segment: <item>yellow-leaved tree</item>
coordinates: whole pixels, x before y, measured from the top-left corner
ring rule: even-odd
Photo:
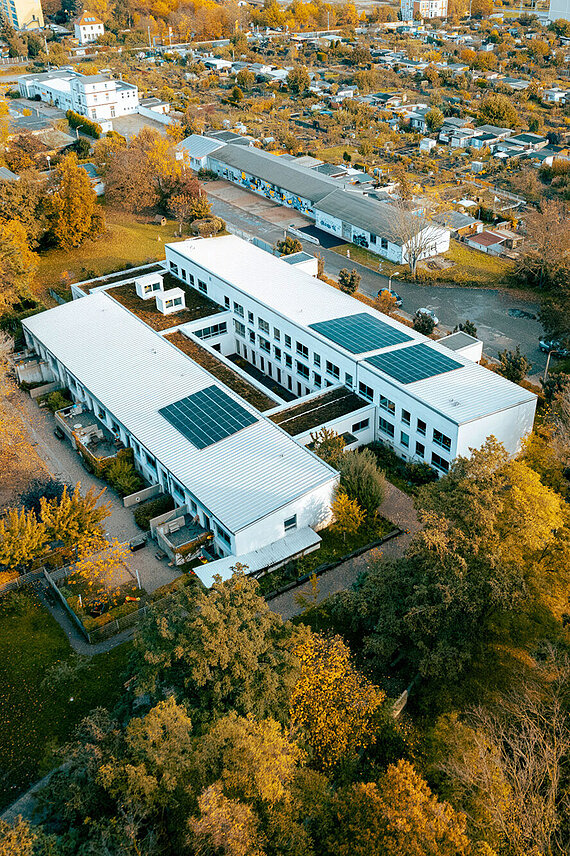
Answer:
[[[48,206],[49,232],[54,243],[63,250],[80,246],[87,237],[94,237],[104,232],[104,217],[96,202],[96,196],[86,172],[80,168],[76,153],[69,153],[58,166],[53,177],[53,191],[48,198]]]
[[[73,546],[97,532],[103,520],[111,514],[111,502],[107,502],[100,505],[96,505],[106,489],[97,492],[92,486],[83,497],[80,491],[80,485],[77,484],[72,494],[65,486],[60,500],[47,501],[42,497],[40,501],[41,506],[40,517],[47,529],[50,540],[60,540],[67,546]]]
[[[334,516],[334,520],[332,527],[335,531],[343,535],[343,540],[346,541],[347,534],[351,536],[356,534],[364,522],[366,515],[356,499],[350,499],[344,491],[339,490],[332,504],[331,509]]]
[[[38,520],[35,514],[24,509],[9,509],[5,518],[0,521],[0,563],[9,571],[14,571],[23,566],[27,565],[43,553],[45,546],[48,541],[47,527],[43,522]]]
[[[320,769],[330,769],[340,762],[353,756],[362,748],[375,742],[377,715],[386,697],[384,692],[356,670],[351,661],[350,650],[339,636],[328,638],[314,633],[310,638],[298,647],[296,652],[301,664],[300,677],[292,692],[290,706],[292,724],[301,729],[310,748],[314,765]]]

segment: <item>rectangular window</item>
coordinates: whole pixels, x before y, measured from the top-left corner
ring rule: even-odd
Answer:
[[[296,360],[296,365],[297,373],[306,379],[309,379],[310,373],[308,367],[302,363]]]
[[[216,532],[219,538],[221,538],[225,543],[229,545],[231,544],[231,540],[230,536],[220,525],[216,523],[215,526]]]
[[[270,353],[271,348],[270,343],[268,340],[260,336],[259,337],[259,345],[260,349],[267,353]]]
[[[364,430],[369,427],[369,419],[365,419],[353,424],[351,429],[351,433],[356,433]]]
[[[403,423],[407,425],[411,425],[411,415],[409,411],[403,409],[402,411],[401,418]]]
[[[274,327],[274,331],[273,332],[274,338],[276,341],[280,341],[280,337],[281,337],[280,331],[278,328]]]
[[[449,462],[436,453],[432,453],[431,458],[431,465],[444,472],[447,473],[449,469]]]
[[[320,374],[314,373],[314,385],[319,388],[320,388],[322,384],[322,379]]]
[[[227,333],[227,322],[222,322],[194,331],[194,335],[203,340],[222,335]],[[240,325],[243,329],[245,334],[245,326]],[[234,321],[235,325],[241,323]]]
[[[292,345],[291,338],[288,334],[285,334],[284,337],[284,341],[285,345],[287,348],[291,348],[291,343]]]
[[[187,275],[186,270],[182,269],[181,270],[181,275],[183,280],[187,280]]]
[[[136,453],[139,457],[141,452],[139,445],[134,441],[132,441],[132,446],[135,453]]]
[[[395,414],[395,403],[390,400],[384,396],[380,395],[379,404],[380,408],[383,409],[393,415]]]
[[[263,332],[266,334],[269,334],[270,327],[269,326],[268,322],[267,322],[261,318],[258,318],[258,328]]]
[[[326,372],[330,375],[336,379],[339,379],[340,375],[340,371],[339,367],[327,360],[326,363]]]
[[[245,339],[246,329],[244,324],[234,319],[234,327],[237,334]]]
[[[280,362],[281,360],[281,355],[282,353],[280,348],[276,347],[274,347],[274,357],[276,361]]]
[[[207,287],[206,283],[200,280],[198,280],[198,289],[205,294],[207,294]]]
[[[353,376],[347,373],[345,373],[345,385],[352,387],[353,385]]]
[[[254,314],[250,311],[248,311],[248,323],[253,324],[254,322]]]
[[[244,310],[243,306],[235,302],[234,301],[233,308],[234,306],[234,311],[239,317],[244,318]]]
[[[400,439],[400,444],[407,448],[409,447],[409,435],[403,432],[401,432]]]
[[[451,439],[435,428],[433,431],[433,443],[439,446],[446,451],[450,452],[451,448]]]
[[[154,458],[149,455],[149,454],[145,452],[145,459],[148,465],[154,468],[156,467],[155,463]]]
[[[381,238],[381,248],[383,249],[387,249],[388,247],[388,240],[385,238]]]
[[[314,365],[319,368],[320,368],[321,364],[321,358],[319,354],[315,353],[313,356]]]
[[[379,419],[379,430],[383,433],[393,438],[394,436],[394,425],[386,420],[382,416]]]
[[[423,458],[425,454],[425,449],[424,445],[418,442],[416,442],[415,450],[416,454],[417,455]]]
[[[291,368],[292,366],[292,357],[288,354],[284,354],[285,364],[287,368]]]
[[[422,420],[418,419],[417,422],[417,431],[419,435],[425,436],[427,427],[425,422]]]
[[[171,261],[170,264],[170,269],[173,274],[178,275],[178,271],[179,271],[178,267],[175,263]]]
[[[309,351],[308,347],[297,341],[296,344],[296,352],[301,356],[306,359],[308,359],[309,355]]]
[[[294,515],[284,521],[284,530],[286,533],[293,530],[297,529],[297,517],[298,516]]]
[[[229,309],[231,304],[230,305],[230,300],[229,296],[224,296],[224,301],[225,307]]]
[[[372,401],[374,396],[372,388],[368,387],[367,385],[362,382],[359,382],[359,394],[363,397],[371,401]]]
[[[189,283],[193,286],[195,285],[195,279],[193,274],[191,273],[188,274],[189,279]]]

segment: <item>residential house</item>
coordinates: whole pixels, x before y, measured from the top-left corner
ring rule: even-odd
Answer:
[[[81,46],[94,42],[104,34],[104,24],[95,14],[85,10],[74,24],[75,36]]]

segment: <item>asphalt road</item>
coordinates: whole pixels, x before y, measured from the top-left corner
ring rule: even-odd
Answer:
[[[536,315],[538,311],[538,305],[515,297],[505,291],[454,286],[448,287],[399,282],[394,279],[392,286],[403,298],[402,311],[411,317],[420,306],[432,309],[440,320],[440,327],[452,329],[458,323],[469,319],[477,326],[479,338],[483,341],[485,354],[496,358],[500,350],[513,350],[519,344],[522,353],[532,362],[531,376],[538,376],[545,368],[546,356],[538,350],[538,340],[543,330],[538,320],[516,317],[509,313],[517,310]],[[240,207],[235,206],[216,197],[210,196],[213,212],[238,229],[272,243],[284,236],[283,230],[274,224]],[[346,259],[333,251],[304,242],[305,250],[313,255],[317,250],[325,258],[325,271],[335,277],[342,267],[356,267],[361,275],[360,291],[373,298],[380,288],[387,287],[387,278],[353,261],[347,263]]]

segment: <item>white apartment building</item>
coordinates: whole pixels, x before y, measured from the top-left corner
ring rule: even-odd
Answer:
[[[78,20],[74,23],[75,37],[82,46],[96,41],[98,37],[104,34],[104,23],[92,12],[84,11]]]
[[[43,28],[44,22],[41,0],[0,0],[0,18],[3,16],[8,23],[14,27],[14,29],[28,31]]]
[[[44,361],[54,379],[68,387],[74,399],[125,446],[132,448],[135,464],[151,485],[158,484],[172,496],[181,514],[188,513],[204,530],[212,533],[214,553],[230,560],[220,569],[216,561],[207,566],[207,580],[219,569],[228,577],[235,557],[245,557],[250,571],[318,547],[320,538],[314,531],[329,522],[331,502],[338,482],[338,473],[163,337],[114,300],[111,291],[93,293],[26,319],[24,329],[27,345]]]
[[[53,71],[36,74],[25,75],[17,79],[19,90],[23,97],[34,99],[38,97],[43,101],[54,105],[65,111],[72,110],[96,122],[113,120],[113,118],[137,112],[139,105],[138,89],[135,85],[114,79],[105,74],[85,75],[69,70],[60,69]]]
[[[570,0],[550,0],[548,15],[548,21],[552,22],[559,19],[570,21]]]
[[[427,462],[443,474],[457,455],[468,455],[492,434],[513,454],[519,449],[522,438],[532,430],[537,396],[465,357],[462,352],[433,341],[249,243],[232,235],[208,240],[197,239],[166,245],[166,259],[170,273],[224,307],[233,319],[233,335],[219,339],[223,355],[235,352],[299,397],[341,383],[375,406],[376,413],[373,437],[390,445],[402,458]]]
[[[439,18],[446,18],[448,11],[448,4],[447,0],[401,0],[401,16],[403,21],[411,21],[418,17],[422,19]]]

